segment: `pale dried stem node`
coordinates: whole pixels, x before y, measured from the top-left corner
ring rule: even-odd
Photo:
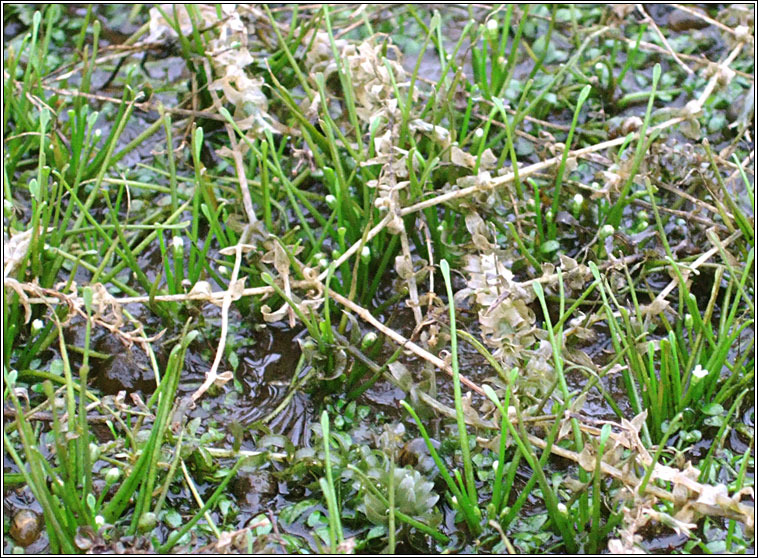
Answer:
[[[242,284],[244,279],[238,284],[238,278],[244,246],[248,242],[252,227],[248,226],[245,229],[239,241],[235,247],[235,261],[228,288],[224,293],[222,308],[222,321],[220,337],[215,358],[211,368],[206,375],[206,381],[192,394],[192,401],[195,402],[215,383],[225,383],[233,378],[232,372],[226,372],[218,375],[218,370],[224,351],[228,332],[229,310],[231,303],[239,298]]]
[[[417,328],[419,327],[423,320],[419,301],[417,285],[413,268],[412,260],[407,233],[404,224],[400,234],[403,257],[410,268],[410,273],[407,280],[410,302]]]

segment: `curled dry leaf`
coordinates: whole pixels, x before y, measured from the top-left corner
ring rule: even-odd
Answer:
[[[179,36],[174,26],[178,21],[179,32],[185,36],[190,35],[193,29],[193,23],[186,6],[174,4],[163,4],[158,7],[151,8],[149,12],[148,35],[144,42],[153,43],[161,43]],[[201,27],[207,27],[218,18],[213,5],[207,4],[199,4],[195,6],[201,21],[198,22]],[[223,11],[229,13],[235,9],[232,5],[226,5]],[[167,21],[163,14],[172,20]]]
[[[229,371],[224,372],[216,375],[214,382],[215,386],[221,387],[230,381],[233,380],[234,376],[233,372]]]
[[[478,317],[483,340],[492,350],[493,357],[500,361],[505,369],[510,369],[522,360],[526,363],[519,378],[519,384],[531,391],[538,390],[551,382],[553,369],[549,363],[551,356],[550,344],[541,343],[536,351],[528,352],[529,348],[539,339],[545,339],[545,332],[535,327],[536,317],[528,305],[534,298],[533,290],[514,280],[513,275],[499,256],[493,252],[477,255],[467,255],[465,269],[469,277],[467,287],[455,294],[458,301],[473,295],[479,308]],[[483,247],[492,246],[488,239],[483,225],[476,216],[472,215],[467,218],[467,225],[477,236],[477,242]]]
[[[268,102],[262,88],[264,79],[249,76],[244,69],[254,61],[249,48],[249,31],[242,19],[242,13],[251,9],[231,4],[222,4],[220,16],[215,4],[198,4],[193,7],[200,20],[193,23],[187,7],[178,5],[164,5],[150,10],[149,31],[146,42],[152,43],[161,42],[178,37],[174,19],[178,22],[179,32],[186,36],[191,34],[196,24],[200,29],[208,29],[212,37],[208,41],[208,55],[216,77],[209,85],[210,90],[223,92],[223,96],[212,109],[217,111],[224,101],[234,106],[233,116],[241,131],[249,131],[254,138],[268,131],[276,133],[283,128],[268,112]],[[172,20],[167,21],[163,13]]]
[[[667,311],[671,311],[670,303],[659,295],[648,305],[641,305],[640,309],[643,316],[648,317],[653,317],[658,316],[662,314]]]
[[[20,282],[10,277],[4,277],[4,288],[13,290],[18,296],[19,302],[24,309],[25,323],[28,323],[32,316],[30,300]]]
[[[264,304],[260,308],[265,321],[269,323],[277,322],[288,316],[292,310],[289,305],[285,302],[276,310],[272,310],[270,306]],[[300,300],[296,295],[292,294],[291,299],[296,305],[298,309],[302,311],[304,315],[310,315],[312,310],[317,310],[323,302],[323,297]]]
[[[679,533],[688,535],[690,530],[696,527],[695,522],[702,516],[717,516],[740,521],[745,527],[746,533],[752,538],[754,530],[754,507],[741,502],[744,495],[753,498],[752,488],[746,488],[730,496],[724,484],[712,485],[699,482],[700,471],[688,462],[681,468],[656,463],[650,475],[648,486],[656,489],[648,489],[644,497],[638,493],[642,481],[639,470],[648,471],[653,464],[652,457],[640,440],[639,433],[646,417],[646,411],[629,420],[622,419],[621,424],[607,422],[614,426],[604,452],[602,462],[615,467],[621,463],[620,476],[615,476],[625,484],[620,494],[627,503],[623,509],[624,519],[619,533],[622,537],[609,542],[609,549],[613,552],[631,552],[642,539],[637,533],[652,519],[664,524]],[[586,444],[576,460],[584,469],[591,472],[595,470],[596,458],[591,444]],[[655,506],[660,498],[664,498],[673,504],[674,514],[665,513]],[[663,485],[672,486],[670,492],[660,489]],[[628,454],[631,449],[631,459]]]
[[[191,289],[187,296],[190,299],[202,300],[206,300],[214,303],[220,305],[220,301],[214,301],[212,293],[212,289],[210,283],[206,281],[198,281]]]
[[[565,329],[563,333],[564,337],[564,341],[570,337],[573,337],[580,340],[590,342],[595,340],[597,335],[595,330],[589,327],[586,327],[587,321],[585,314],[580,311],[576,311],[577,315],[568,322],[569,327]],[[582,364],[591,368],[595,366],[583,351],[576,351],[576,358],[582,359]]]
[[[450,153],[450,160],[454,165],[473,169],[476,164],[476,157],[464,151],[456,146],[452,146]]]
[[[610,4],[609,7],[618,18],[623,19],[630,14],[635,11],[636,7],[634,4]]]
[[[398,255],[395,259],[395,269],[401,279],[407,280],[413,277],[414,271],[412,263],[410,258],[402,255]]]
[[[421,132],[431,139],[444,149],[450,146],[450,133],[448,129],[441,126],[428,123],[420,119],[415,119],[408,123],[409,129],[414,132]]]
[[[343,68],[349,72],[356,100],[356,113],[363,122],[368,123],[378,118],[399,120],[400,114],[397,108],[395,88],[393,78],[402,96],[409,87],[408,76],[401,63],[401,52],[381,35],[376,35],[356,44],[341,40],[334,41]],[[306,43],[311,45],[306,55],[306,64],[309,69],[309,75],[312,76],[321,71],[327,80],[338,68],[328,33],[318,32],[306,38]],[[385,56],[382,52],[393,52],[394,60]],[[417,98],[418,94],[415,90],[412,98]]]
[[[468,391],[461,401],[463,412],[465,418],[467,422],[475,424],[482,421],[479,414],[474,407],[472,403],[472,392]]]
[[[411,389],[413,382],[412,375],[405,365],[396,361],[389,364],[388,367],[399,388],[407,392]]]
[[[592,200],[600,198],[603,198],[610,201],[611,195],[619,192],[624,179],[616,165],[612,165],[608,170],[601,171],[600,174],[602,181],[602,186],[593,190],[590,196]]]
[[[394,134],[392,130],[388,129],[374,138],[375,156],[363,162],[362,166],[379,164],[384,166],[382,174],[392,173],[395,177],[400,179],[408,177],[408,151],[397,147],[393,143]],[[372,180],[367,183],[371,187],[377,187],[381,190],[391,187],[391,185],[379,180]],[[419,169],[419,162],[417,158],[413,158],[411,162],[415,171]]]
[[[559,258],[565,284],[571,291],[578,291],[584,288],[585,284],[591,279],[592,275],[591,271],[588,266],[579,263],[574,259],[564,254],[560,254]]]
[[[290,309],[288,305],[284,303],[276,310],[272,310],[271,307],[265,304],[261,306],[261,312],[263,317],[266,322],[270,323],[274,323],[283,320],[287,316]]]
[[[32,228],[16,234],[9,239],[3,239],[4,278],[16,271],[28,252],[32,236]]]
[[[477,249],[482,252],[492,252],[498,247],[489,240],[489,232],[484,221],[478,213],[474,211],[466,213],[465,220],[466,227],[471,236],[472,242]]]
[[[93,319],[102,322],[106,322],[114,328],[119,329],[125,324],[120,304],[117,299],[110,294],[101,282],[90,285],[93,294],[92,299]],[[83,299],[77,297],[77,304],[82,308],[84,304]]]
[[[4,233],[3,244],[3,263],[4,278],[16,272],[27,255],[33,235],[33,228],[14,234],[8,240]],[[38,227],[37,231],[41,231],[41,227]],[[47,230],[52,231],[52,227]]]
[[[334,57],[328,33],[324,31],[319,31],[315,33],[311,30],[306,35],[302,44],[310,45],[309,49],[305,54],[305,66],[311,76],[321,72],[326,77],[332,74],[338,68]],[[342,50],[347,46],[348,42],[343,39],[335,39],[335,45],[338,51]]]
[[[255,138],[267,132],[277,133],[281,126],[275,120],[268,112],[268,100],[262,90],[264,82],[262,78],[255,77],[249,78],[240,66],[231,65],[223,68],[224,74],[209,85],[210,90],[223,90],[223,98],[235,106],[233,117],[238,127],[243,131],[250,131]]]
[[[526,361],[526,374],[524,380],[524,384],[533,388],[533,391],[538,391],[543,387],[552,383],[554,376],[554,370],[550,362],[552,355],[552,347],[549,341],[545,339],[541,339],[537,350],[528,352],[529,357]]]

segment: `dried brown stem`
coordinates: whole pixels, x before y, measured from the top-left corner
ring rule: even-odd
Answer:
[[[339,294],[330,290],[329,296],[353,312],[402,347],[409,350],[418,356],[432,364],[452,376],[452,368],[444,361],[383,324],[375,318],[365,309]],[[467,378],[461,375],[461,382],[471,389],[482,395],[485,395],[482,389],[476,384]]]
[[[637,10],[642,14],[645,19],[653,28],[661,39],[668,52],[681,67],[690,75],[694,74],[694,71],[685,64],[669,44],[665,36],[661,31],[653,19],[645,10],[642,4],[637,4]]]

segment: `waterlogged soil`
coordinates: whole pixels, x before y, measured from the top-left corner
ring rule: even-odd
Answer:
[[[311,372],[308,363],[295,376],[306,331],[283,324],[264,324],[233,305],[229,322],[236,325],[228,340],[239,362],[234,372],[234,389],[206,394],[198,405],[187,410],[187,421],[199,421],[193,436],[198,438],[214,429],[219,433],[211,445],[218,450],[259,450],[261,439],[283,450],[288,443],[297,448],[311,448],[318,410],[335,401],[306,386],[295,393],[288,402],[265,426],[260,425],[288,398],[293,381]],[[139,345],[128,346],[107,332],[97,331],[92,346],[106,357],[92,359],[92,386],[105,395],[136,394],[145,401],[151,395],[155,380],[150,360]],[[286,477],[284,463],[273,460],[267,465],[241,471],[228,487],[240,510],[236,523],[240,529],[259,513],[274,513],[309,497],[311,491]],[[382,431],[380,424],[403,422],[407,441],[416,439],[418,432],[398,403],[409,395],[383,377],[361,395],[357,402],[370,411],[351,426],[352,441],[373,444]],[[15,523],[11,535],[31,553],[45,552],[47,545],[39,506],[26,488],[4,487],[3,513]],[[188,348],[177,398],[189,397],[202,382],[214,356],[221,319],[219,307],[208,305],[196,310],[204,316],[206,331]],[[142,305],[133,305],[127,309],[153,332],[166,328],[163,341],[154,344],[159,369],[163,368],[182,324],[164,324]],[[460,368],[468,378],[480,386],[497,375],[477,351],[461,341],[459,356]],[[174,84],[186,78],[186,63],[179,57],[169,57],[147,63],[150,75]],[[653,6],[649,11],[658,24],[682,33],[697,29],[702,20],[688,18],[663,6]],[[725,446],[738,455],[749,450],[749,434],[754,428],[754,406],[750,406],[739,419],[745,429],[732,429]],[[669,552],[682,546],[687,539],[666,531],[645,533],[644,547],[650,552]],[[580,348],[596,363],[611,359],[614,352],[607,330],[597,327],[595,341]],[[581,412],[594,420],[616,420],[615,412],[597,390],[592,389]],[[620,374],[601,379],[601,386],[627,417],[633,413]],[[159,132],[121,163],[128,168],[154,161],[153,145],[165,145],[164,131]],[[386,309],[384,318],[394,315],[393,328],[408,339],[413,333],[413,317],[402,302]],[[131,141],[158,117],[157,113],[137,112],[126,126],[117,149]],[[195,512],[193,496],[185,485],[168,493],[167,506],[189,515]],[[440,74],[439,61],[431,49],[421,58],[420,77],[434,82]],[[443,372],[436,372],[437,400],[453,408],[452,381]],[[278,524],[282,531],[303,538],[315,549],[312,528],[304,523],[307,513],[296,524]],[[151,281],[163,272],[159,252],[145,254],[139,264]],[[703,428],[703,439],[691,448],[693,459],[705,454],[716,440],[717,428]],[[449,419],[432,418],[427,428],[438,443],[452,434]],[[442,502],[444,518],[440,529],[451,536],[460,531],[453,510]],[[83,346],[83,322],[74,320],[67,330],[67,343]],[[419,379],[426,363],[408,353],[398,359]],[[525,463],[516,474],[512,501],[533,474]],[[106,41],[117,43],[134,31],[126,22],[123,29],[103,30]],[[581,390],[588,378],[578,371],[567,373],[568,390]],[[531,495],[522,513],[528,516],[544,512],[543,501]],[[710,295],[711,282],[702,276],[703,287],[692,286],[702,308]],[[754,329],[747,327],[732,349],[735,359],[754,335]],[[546,475],[577,467],[567,460],[549,460]],[[655,293],[670,281],[668,276],[646,278]],[[375,359],[380,365],[393,353],[395,346],[384,346]],[[197,488],[202,498],[208,498],[215,485],[200,483]],[[462,324],[476,333],[475,319],[461,315]],[[18,472],[14,463],[4,454],[4,472]],[[706,54],[711,59],[718,59],[724,48],[721,43]],[[634,105],[623,112],[623,116],[640,115],[645,111]],[[462,16],[448,36],[457,36],[466,21]],[[94,81],[102,84],[109,76],[109,72],[95,72]],[[570,114],[557,115],[553,123],[570,124]],[[53,347],[44,356],[48,362],[61,357]],[[414,52],[403,59],[410,70],[416,61]],[[118,79],[105,93],[118,97]],[[474,393],[471,406],[478,409],[484,400]],[[100,116],[104,138],[109,131],[107,118]],[[232,460],[214,460],[213,466],[231,466]],[[516,77],[522,79],[529,69],[517,67]],[[719,132],[712,137],[716,146],[725,141]],[[379,292],[392,295],[392,285],[387,283]],[[540,321],[543,313],[536,302],[532,308]],[[398,551],[416,552],[419,547],[398,547]],[[154,533],[162,543],[169,532]],[[216,510],[210,514],[216,522],[223,519]],[[82,8],[70,8],[76,16],[83,15]],[[356,363],[348,356],[348,370]],[[713,319],[717,320],[721,309],[717,307]],[[416,447],[416,453],[423,454],[425,448]],[[585,243],[577,238],[577,250]],[[188,211],[181,219],[192,218]],[[75,354],[72,365],[79,365]],[[682,104],[674,99],[672,107]]]
[[[235,335],[251,342],[237,351],[239,365],[234,375],[242,391],[205,396],[200,404],[188,411],[187,418],[201,421],[195,433],[199,438],[207,431],[204,425],[211,425],[223,434],[212,446],[231,451],[239,441],[238,449],[255,451],[259,449],[260,432],[253,433],[243,428],[272,413],[287,396],[300,355],[298,340],[304,336],[304,331],[277,324],[262,327],[238,314],[234,318],[245,324]],[[267,465],[241,470],[227,489],[239,507],[237,528],[244,528],[251,519],[261,513],[276,513],[308,497],[310,492],[298,483],[289,484],[283,462],[271,461]],[[153,392],[154,378],[145,352],[136,345],[128,348],[107,333],[95,341],[95,349],[113,356],[93,368],[93,385],[104,394],[134,393],[145,399]],[[351,433],[354,442],[371,443],[380,432],[378,422],[404,422],[413,455],[404,459],[413,464],[426,463],[424,469],[435,468],[415,430],[398,403],[408,395],[385,379],[381,379],[359,398],[358,403],[370,407],[370,412],[362,422],[354,424]],[[317,420],[316,411],[323,400],[315,400],[305,391],[299,391],[268,426],[272,439],[283,435],[297,448],[311,447],[311,427]],[[17,543],[24,537],[28,552],[45,552],[46,544],[40,508],[27,489],[5,488],[4,511],[16,523]],[[206,340],[191,344],[187,356],[177,398],[189,396],[204,378],[214,345]],[[476,350],[462,342],[459,354],[460,367],[467,377],[479,385],[492,379],[496,374]],[[616,414],[597,390],[591,390],[581,412],[592,420],[615,420]],[[650,532],[643,542],[648,552],[659,552],[678,547],[687,540],[667,532]],[[633,414],[620,375],[601,379],[603,387],[628,417]],[[167,504],[180,513],[193,514],[192,495],[186,487],[168,493]],[[600,331],[596,342],[582,348],[593,359],[613,353],[609,337]],[[440,371],[437,376],[437,400],[450,407],[454,406],[450,379]],[[437,442],[455,435],[448,420],[433,418],[427,427]],[[734,429],[725,446],[739,455],[748,450],[749,432]],[[690,449],[693,458],[703,457],[714,442],[717,428],[704,431],[704,438]],[[315,546],[312,530],[304,524],[279,524],[281,531],[306,539]],[[555,457],[548,462],[545,473],[576,473],[576,464]],[[533,474],[527,465],[522,465],[517,472],[511,499],[515,499]],[[458,532],[454,511],[443,503],[445,532],[451,534]],[[530,515],[544,512],[544,502],[535,496],[529,496],[523,512]],[[588,378],[577,372],[566,374],[569,390],[581,390]],[[413,356],[405,355],[398,360],[412,370],[421,369],[425,364]],[[754,429],[754,410],[752,406],[744,412],[741,422]],[[201,497],[208,497],[215,486],[201,483],[197,487]],[[412,318],[407,308],[387,309],[404,315],[410,325]],[[164,525],[156,534],[162,543],[170,533]],[[387,346],[377,360],[388,357],[395,348]],[[475,393],[471,401],[476,409],[483,401]],[[221,459],[214,466],[231,466],[234,461]],[[113,437],[103,428],[92,428],[108,439]],[[15,472],[15,465],[6,460],[5,472]],[[411,336],[412,328],[397,328],[402,335]],[[160,364],[166,359],[162,347],[156,355]],[[242,425],[244,433],[238,441],[237,426]],[[211,513],[215,521],[223,520],[216,511]],[[28,533],[35,529],[40,533],[38,537]],[[300,376],[309,372],[307,364]]]

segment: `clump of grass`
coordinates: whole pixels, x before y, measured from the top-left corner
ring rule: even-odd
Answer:
[[[17,453],[9,430],[4,432],[4,447],[21,470],[25,480],[43,509],[51,550],[72,553],[86,550],[80,537],[80,528],[87,527],[96,533],[106,525],[114,525],[133,501],[135,508],[127,534],[134,534],[148,515],[153,515],[153,495],[159,474],[158,459],[169,430],[171,414],[176,405],[175,396],[187,348],[198,333],[186,330],[179,344],[172,350],[160,384],[147,406],[155,408],[155,418],[148,441],[134,454],[135,464],[127,469],[107,469],[105,475],[106,490],[97,497],[93,487],[93,465],[97,458],[97,445],[90,442],[93,438],[88,422],[87,398],[99,400],[91,394],[87,385],[90,325],[88,321],[86,328],[85,353],[77,382],[74,375],[59,323],[58,329],[63,367],[62,389],[63,409],[56,404],[60,392],[56,393],[50,380],[45,380],[43,385],[52,414],[52,435],[56,458],[48,460],[37,449],[37,434],[31,427],[27,414],[16,394],[17,372],[5,370],[6,390],[4,396],[10,399],[15,409],[17,430],[23,450],[23,455]],[[91,290],[85,289],[85,298],[88,314],[92,313]],[[111,486],[117,489],[111,497],[106,496]],[[174,544],[170,542],[161,547],[168,551]]]
[[[210,374],[192,400],[231,379],[241,360],[235,352],[251,321],[287,319],[291,328],[304,328],[301,355],[283,400],[253,427],[266,431],[300,389],[325,410],[321,415],[322,459],[287,447],[287,474],[312,476],[311,498],[287,517],[307,516],[319,550],[395,550],[424,536],[436,551],[484,550],[598,552],[619,532],[632,541],[639,526],[623,504],[604,507],[626,483],[637,511],[679,514],[656,465],[675,466],[666,444],[683,453],[698,436],[715,434],[696,483],[725,477],[745,486],[750,452],[729,461],[720,453],[753,382],[754,344],[743,339],[754,325],[753,226],[733,186],[740,176],[751,204],[746,127],[714,134],[730,89],[753,71],[738,33],[714,26],[735,42],[712,77],[700,70],[701,59],[674,52],[650,18],[642,23],[609,7],[512,6],[490,10],[472,6],[462,21],[455,10],[427,14],[415,6],[234,9],[200,6],[150,9],[191,76],[188,85],[157,83],[143,67],[116,65],[110,83],[123,89],[111,99],[94,84],[103,64],[111,63],[101,44],[106,19],[89,7],[70,51],[65,51],[64,14],[56,5],[28,15],[29,30],[7,50],[3,129],[5,225],[19,254],[4,270],[4,393],[17,417],[3,444],[45,512],[51,551],[82,551],[81,532],[147,534],[161,518],[174,477],[180,467],[200,509],[154,548],[165,553],[183,542],[204,516],[210,537],[222,532],[209,515],[243,461],[218,473],[216,490],[203,502],[183,459],[188,437],[177,401],[186,352],[200,332],[218,348]],[[144,416],[129,424],[112,412],[133,465],[99,478],[87,401],[106,407],[91,387],[93,326],[123,331],[122,307],[136,302],[161,319],[146,336],[186,323],[164,367],[155,366],[157,389],[141,410],[154,416],[147,442]],[[354,443],[341,410],[360,403],[379,380],[409,393],[403,407],[414,420],[442,480],[399,465],[395,437],[380,449]],[[471,327],[453,292],[451,270],[475,264],[474,253],[491,255],[495,264],[476,286],[494,302],[480,318],[523,289],[519,317],[510,299],[500,323]],[[45,441],[21,399],[24,387],[44,377],[29,398],[50,408],[53,460],[44,460],[35,446]],[[84,346],[78,371],[60,325],[76,314],[83,320]],[[151,160],[127,169],[124,159],[157,134],[165,137]],[[672,164],[666,139],[677,125],[695,147]],[[486,362],[474,382],[467,376],[459,339],[471,344]],[[454,421],[455,438],[437,449],[427,416]],[[727,550],[743,542],[736,526],[742,509],[737,495],[723,537]],[[607,402],[605,424],[597,427],[582,409],[590,396]],[[582,350],[598,330],[607,335],[614,355]],[[271,524],[247,530],[248,553],[266,542]],[[295,552],[310,546],[273,526],[277,544]],[[401,364],[405,348],[423,360],[421,382]],[[440,509],[452,509],[464,528],[455,533],[439,522]],[[440,79],[430,82],[424,74],[428,54],[439,58]],[[504,358],[495,349],[516,333],[525,341]],[[60,353],[62,377],[46,371],[48,352]],[[621,437],[640,444],[625,447],[625,474],[616,468]],[[581,465],[567,472],[553,468],[555,453]],[[203,308],[209,302],[221,306],[221,331]],[[411,328],[395,330],[405,302],[412,317]],[[226,62],[229,53],[252,56],[243,69]],[[419,49],[415,63],[404,67],[399,56],[409,48]],[[684,110],[667,108],[675,95],[692,97]],[[539,386],[529,377],[538,357],[545,373]],[[243,455],[240,428],[226,457]],[[146,108],[158,111],[155,123],[140,124]],[[526,517],[529,495],[545,506]],[[664,289],[652,287],[658,273],[672,279]],[[147,23],[126,42],[132,46],[149,30]],[[701,111],[711,139],[699,140]],[[611,129],[645,100],[645,110]],[[193,103],[168,107],[173,93]],[[136,124],[141,127],[133,141],[121,138]],[[450,387],[452,409],[437,392]],[[627,399],[635,418],[626,417],[620,399]],[[515,491],[525,464],[532,473]],[[434,370],[449,372],[452,382],[442,382]],[[448,30],[461,28],[455,43],[448,41]],[[446,301],[434,270],[440,264]],[[71,66],[56,68],[63,51]],[[236,35],[253,22],[257,33]],[[205,466],[222,467],[205,452]],[[689,213],[693,222],[668,222]],[[235,309],[244,319],[231,329]],[[467,402],[461,383],[475,392]],[[449,364],[439,353],[449,343]],[[174,452],[165,469],[161,455]]]

